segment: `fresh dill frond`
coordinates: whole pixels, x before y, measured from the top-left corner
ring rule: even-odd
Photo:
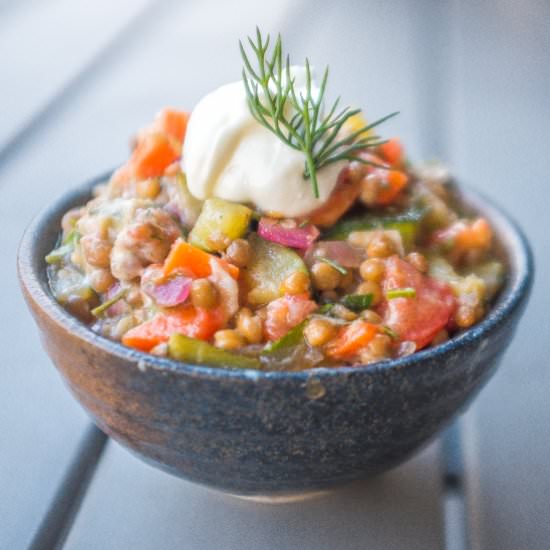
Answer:
[[[320,198],[316,172],[329,164],[344,160],[354,160],[367,164],[374,164],[358,156],[359,152],[375,147],[385,142],[378,136],[370,134],[371,130],[398,113],[394,112],[348,134],[342,134],[341,130],[350,118],[360,113],[362,109],[352,109],[348,107],[338,110],[340,98],[336,99],[326,114],[322,113],[329,71],[326,66],[317,94],[313,92],[312,75],[309,59],[305,59],[306,82],[305,91],[296,90],[295,79],[291,74],[290,57],[283,55],[281,39],[279,34],[273,47],[270,51],[270,35],[264,38],[257,27],[255,41],[248,36],[248,42],[254,54],[249,57],[246,52],[243,43],[239,41],[240,51],[244,65],[242,75],[250,111],[254,118],[290,147],[303,153],[305,157],[303,179],[310,179],[315,197]]]

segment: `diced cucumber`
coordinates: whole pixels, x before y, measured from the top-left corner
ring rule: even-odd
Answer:
[[[375,216],[371,214],[344,220],[335,224],[324,233],[322,238],[328,240],[345,240],[353,231],[362,231],[371,230],[379,228],[386,229],[394,229],[399,231],[402,237],[405,247],[410,247],[416,240],[423,216],[422,210],[412,210],[403,214],[392,216]]]
[[[248,293],[248,300],[250,304],[255,305],[265,304],[282,296],[281,286],[286,278],[297,271],[308,273],[306,266],[298,254],[291,249],[263,239],[256,234],[251,234],[248,239],[251,249],[251,259],[246,270],[243,270],[243,277]]]
[[[189,241],[191,244],[209,252],[219,252],[225,250],[231,241],[243,236],[248,229],[252,213],[251,209],[243,205],[226,201],[218,198],[212,198],[205,201],[200,215],[189,235]]]
[[[261,362],[255,358],[226,351],[218,348],[204,341],[188,337],[177,332],[170,337],[168,348],[168,353],[170,357],[179,361],[195,364],[206,365],[224,368],[261,369]]]

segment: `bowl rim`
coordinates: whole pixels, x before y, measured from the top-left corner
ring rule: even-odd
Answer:
[[[132,349],[98,334],[64,309],[54,298],[45,280],[45,271],[40,275],[35,264],[45,270],[47,264],[36,257],[38,246],[34,237],[47,228],[57,219],[57,224],[71,202],[90,193],[93,186],[107,180],[113,171],[111,170],[70,189],[40,211],[26,228],[19,246],[17,265],[20,284],[34,302],[52,321],[84,342],[131,363],[141,371],[152,369],[195,377],[217,379],[235,378],[240,380],[291,379],[303,382],[312,377],[323,378],[357,373],[372,374],[396,370],[440,358],[466,345],[479,343],[519,308],[526,304],[534,278],[534,258],[529,242],[517,223],[509,214],[480,192],[462,184],[457,186],[461,197],[468,206],[488,217],[506,252],[509,262],[508,283],[501,293],[496,303],[482,321],[445,342],[431,348],[426,348],[407,356],[358,366],[323,367],[298,371],[269,371],[222,368],[181,362]]]

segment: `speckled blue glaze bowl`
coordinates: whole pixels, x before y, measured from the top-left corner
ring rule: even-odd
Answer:
[[[402,462],[427,442],[472,400],[496,369],[511,340],[528,299],[534,271],[531,250],[518,228],[505,214],[475,192],[464,191],[464,202],[491,219],[509,270],[507,284],[489,315],[473,328],[443,344],[407,357],[367,366],[335,368],[298,372],[266,372],[227,370],[184,364],[138,352],[96,335],[59,306],[48,289],[44,257],[56,241],[62,213],[89,199],[91,186],[104,178],[99,178],[62,197],[37,217],[27,231],[20,246],[19,271],[23,291],[41,332],[43,344],[72,392],[102,430],[150,463],[176,475],[227,492],[245,495],[275,495],[319,490],[377,474]]]

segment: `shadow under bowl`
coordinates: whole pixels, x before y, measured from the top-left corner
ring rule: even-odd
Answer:
[[[520,230],[508,216],[477,193],[463,189],[463,202],[492,221],[508,271],[506,285],[490,312],[479,324],[443,344],[403,358],[360,367],[327,368],[298,372],[266,372],[230,370],[186,364],[142,353],[95,334],[56,303],[48,287],[44,256],[53,248],[58,235],[61,217],[70,208],[88,201],[92,186],[108,177],[104,175],[67,194],[47,208],[29,225],[19,249],[18,272],[25,297],[40,330],[43,344],[73,394],[102,430],[146,461],[173,474],[230,493],[253,496],[273,496],[321,490],[374,475],[399,464],[426,443],[472,400],[496,369],[511,340],[528,299],[534,270],[530,248]]]

